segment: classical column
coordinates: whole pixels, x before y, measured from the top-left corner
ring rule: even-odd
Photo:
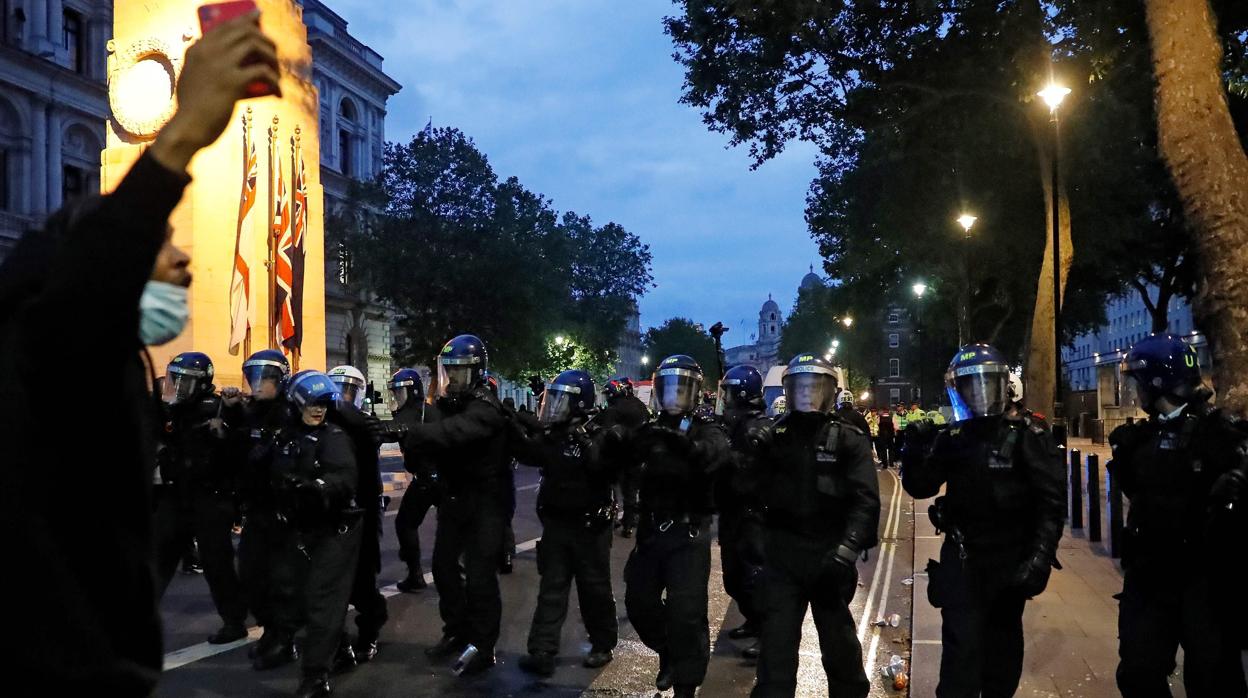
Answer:
[[[30,153],[31,162],[30,179],[31,206],[29,211],[37,218],[41,218],[48,213],[47,183],[48,179],[47,142],[47,118],[45,104],[34,100],[30,111],[32,130]]]
[[[53,106],[49,105],[47,109],[47,196],[49,212],[57,210],[61,207],[63,195],[63,176],[64,166],[62,149],[63,131],[63,121],[61,113]]]
[[[49,46],[47,5],[46,0],[28,0],[27,13],[29,25],[26,40],[27,46],[37,54]]]

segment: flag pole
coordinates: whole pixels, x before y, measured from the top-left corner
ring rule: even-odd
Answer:
[[[296,190],[299,182],[297,168],[298,144],[300,129],[296,124],[294,131],[294,136],[290,139],[291,147],[290,165],[292,172],[291,180],[292,186],[290,197],[292,215],[294,214],[294,208],[293,204],[298,194]],[[293,273],[294,263],[293,257],[295,253],[293,233],[294,227],[297,223],[292,216],[290,223],[292,231],[292,241],[291,254],[292,274],[289,301],[292,311],[291,325],[296,327],[296,337],[299,332],[298,324],[302,318],[293,318],[294,300],[296,292],[295,281]],[[300,369],[300,350],[298,346],[290,348],[292,371],[297,373]]]
[[[244,146],[243,157],[245,178],[249,177],[249,145],[254,135],[252,128],[252,108],[248,106],[243,117],[244,129]],[[248,305],[247,324],[243,345],[244,358],[251,356],[252,331],[250,319],[251,315],[251,300],[249,291],[246,300]],[[253,220],[253,231],[254,229],[254,218]]]
[[[268,309],[266,323],[268,327],[268,343],[270,349],[278,349],[276,338],[276,316],[278,309],[276,302],[276,250],[277,240],[275,240],[273,222],[277,217],[275,188],[277,184],[275,168],[278,138],[278,117],[274,115],[269,132],[269,169],[270,175],[269,188],[269,216],[267,229],[268,249],[268,258],[266,264],[268,272]]]

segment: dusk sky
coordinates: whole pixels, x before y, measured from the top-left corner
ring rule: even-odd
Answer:
[[[515,174],[528,188],[550,197],[559,211],[573,210],[602,223],[615,220],[651,246],[656,287],[641,300],[642,330],[678,314],[709,325],[719,319],[732,328],[725,345],[749,343],[759,308],[770,292],[788,314],[801,278],[820,259],[803,221],[804,195],[815,173],[813,149],[799,143],[753,172],[745,149],[727,149],[727,136],[706,130],[696,109],[679,104],[683,74],[660,21],[676,9],[665,0],[525,0],[407,0],[401,3],[372,0],[325,0],[348,21],[351,33],[383,55],[387,72],[404,86],[389,103],[387,140],[406,141],[432,118],[434,125],[458,127],[475,140],[501,179]]]

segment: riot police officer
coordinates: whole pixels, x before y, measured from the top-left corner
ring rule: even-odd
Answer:
[[[1242,602],[1243,566],[1243,520],[1235,521],[1233,513],[1246,505],[1246,434],[1242,426],[1209,404],[1210,393],[1202,385],[1196,349],[1179,338],[1157,334],[1134,344],[1123,361],[1122,373],[1134,386],[1148,420],[1116,428],[1110,435],[1113,457],[1110,469],[1130,503],[1122,550],[1124,577],[1119,609],[1119,655],[1117,684],[1124,697],[1170,696],[1168,677],[1174,670],[1177,647],[1184,647],[1184,683],[1188,696],[1244,696],[1246,691],[1238,643],[1244,636],[1243,617],[1225,610]]]
[[[724,589],[735,601],[745,621],[742,625],[729,631],[729,637],[738,640],[759,637],[762,625],[761,594],[764,553],[763,506],[758,491],[755,451],[748,438],[751,431],[765,427],[772,422],[766,415],[762,394],[763,377],[753,366],[743,365],[729,369],[720,382],[717,409],[731,444],[731,461],[716,479],[714,491],[716,506],[719,512],[718,531]],[[758,659],[760,643],[756,641],[741,653],[748,659]]]
[[[869,436],[870,432],[870,426],[865,417],[855,408],[853,393],[847,389],[841,389],[838,393],[837,397],[836,412],[841,421],[856,427],[864,434]]]
[[[1010,696],[1016,691],[1021,676],[1024,646],[1022,617],[1026,600],[1045,591],[1066,516],[1064,467],[1059,450],[1045,421],[1010,401],[1009,368],[1003,355],[988,344],[962,346],[944,376],[954,415],[954,425],[941,429],[924,420],[907,428],[903,453],[903,486],[916,499],[933,497],[946,485],[946,495],[937,499],[930,511],[934,525],[945,534],[939,562],[929,561],[929,602],[942,611],[942,655],[937,696]]]
[[[157,564],[163,595],[183,554],[194,537],[199,542],[200,560],[212,598],[224,625],[207,640],[214,645],[232,642],[246,636],[247,606],[235,567],[231,531],[238,517],[236,498],[238,472],[230,453],[227,430],[235,418],[236,409],[226,409],[222,399],[214,393],[212,359],[200,352],[184,352],[171,359],[162,387],[168,418],[159,461],[156,520]]]
[[[399,558],[407,565],[407,576],[396,585],[401,592],[413,593],[427,587],[422,564],[419,530],[430,508],[437,505],[437,474],[431,457],[406,449],[403,437],[407,430],[416,425],[435,419],[436,407],[426,404],[421,374],[414,369],[402,368],[395,372],[388,384],[393,421],[388,427],[392,438],[398,441],[403,452],[406,468],[412,477],[401,499],[394,525],[399,544]]]
[[[633,383],[626,377],[609,381],[603,389],[607,407],[601,411],[595,422],[605,429],[619,424],[630,434],[649,420],[650,414],[644,403],[634,395]],[[633,535],[639,522],[637,468],[627,467],[621,471],[619,486],[623,512],[621,531],[622,537],[628,538]]]
[[[406,450],[432,456],[437,466],[440,495],[433,561],[434,580],[439,594],[439,607],[444,624],[442,639],[425,652],[432,657],[444,657],[463,650],[457,666],[463,674],[477,673],[495,665],[494,649],[500,631],[501,611],[498,568],[509,503],[511,479],[504,457],[508,444],[508,420],[500,402],[484,383],[484,373],[489,367],[485,344],[475,335],[460,335],[447,342],[438,356],[439,421],[412,425],[405,438]]]
[[[643,643],[659,654],[660,666],[655,684],[660,691],[675,687],[677,696],[692,696],[705,677],[709,656],[708,602],[707,587],[710,570],[710,529],[713,510],[711,487],[716,472],[728,459],[728,441],[722,427],[713,420],[693,416],[700,402],[703,373],[697,362],[685,354],[664,358],[654,375],[653,403],[657,417],[635,430],[623,463],[636,469],[640,487],[638,536],[624,571],[627,615]]]
[[[278,432],[297,418],[284,395],[290,378],[290,366],[282,352],[269,349],[255,352],[243,363],[242,371],[247,394],[241,397],[237,389],[222,390],[223,398],[228,404],[242,406],[242,421],[233,431],[237,460],[243,469],[240,484],[244,524],[238,551],[240,575],[252,613],[265,632],[250,651],[256,670],[269,669],[292,661],[298,656],[292,640],[275,631],[271,633],[272,610],[275,605],[293,603],[282,596],[295,593],[290,588],[276,585],[272,581],[273,555],[281,549],[281,538],[271,481],[273,441]]]
[[[614,513],[613,474],[600,456],[601,429],[587,424],[596,396],[592,379],[585,371],[571,370],[560,373],[545,389],[538,414],[540,428],[533,431],[521,425],[514,446],[523,463],[541,468],[542,481],[537,500],[537,511],[544,528],[537,549],[540,583],[538,599],[528,639],[528,655],[520,659],[521,669],[546,677],[553,674],[572,581],[576,581],[581,612],[592,646],[582,663],[588,668],[600,668],[610,661],[619,635],[610,575],[610,553]]]
[[[347,433],[353,444],[358,476],[355,499],[363,513],[359,553],[349,602],[356,608],[357,637],[354,645],[345,641],[340,648],[335,668],[340,670],[349,668],[358,662],[368,662],[376,656],[381,629],[388,618],[386,600],[377,587],[376,579],[381,567],[381,529],[384,512],[379,457],[379,450],[383,429],[376,417],[363,410],[367,383],[363,373],[353,366],[343,365],[331,369],[327,374],[341,395],[327,419]]]
[[[344,431],[325,418],[340,397],[333,380],[319,371],[305,371],[293,377],[287,390],[288,399],[298,411],[299,421],[280,430],[275,438],[271,475],[281,544],[272,571],[274,585],[295,590],[272,608],[273,624],[283,638],[292,638],[301,621],[306,632],[302,642],[302,678],[296,696],[327,696],[330,692],[328,676],[335,653],[340,644],[359,551],[362,511],[356,506],[355,491],[359,480],[352,441]]]
[[[836,372],[828,362],[810,353],[792,358],[782,377],[788,411],[770,428],[754,429],[749,436],[759,450],[758,463],[766,511],[766,552],[761,656],[753,696],[794,696],[801,626],[809,605],[818,631],[829,696],[866,697],[870,686],[862,665],[862,652],[849,606],[858,585],[857,561],[877,543],[880,507],[878,482],[867,436],[859,428],[841,421],[834,413],[837,391]]]

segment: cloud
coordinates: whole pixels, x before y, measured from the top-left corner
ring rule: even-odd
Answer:
[[[515,175],[530,188],[552,198],[557,208],[623,224],[652,246],[657,287],[641,303],[643,326],[657,325],[678,314],[708,324],[720,319],[734,327],[726,342],[747,343],[751,328],[737,328],[740,318],[752,319],[770,291],[786,311],[809,264],[820,262],[803,220],[804,195],[815,172],[813,150],[799,144],[755,172],[745,151],[725,148],[726,136],[707,131],[696,111],[679,103],[684,72],[671,58],[672,48],[660,21],[674,10],[667,0],[533,0],[522,2],[487,0],[331,0],[333,9],[349,21],[351,33],[383,55],[387,72],[405,86],[389,103],[387,137],[406,141],[432,117],[434,124],[459,127],[476,141],[501,177]]]

